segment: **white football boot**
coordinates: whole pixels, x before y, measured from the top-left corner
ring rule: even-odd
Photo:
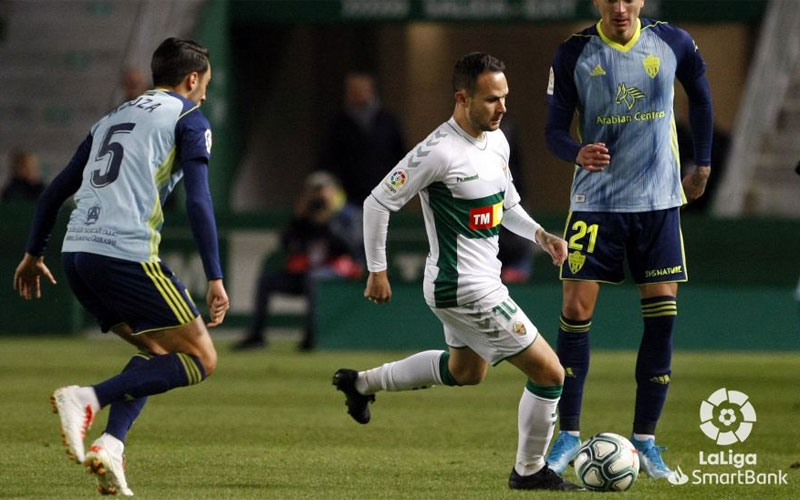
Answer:
[[[125,496],[134,496],[133,492],[128,487],[125,476],[124,444],[114,436],[104,433],[92,444],[86,456],[84,464],[97,481],[98,492],[103,495],[116,495],[120,493]]]
[[[51,404],[54,412],[60,416],[62,440],[67,449],[67,454],[77,463],[83,463],[85,457],[84,440],[87,431],[91,426],[97,413],[93,408],[91,402],[84,397],[80,387],[76,386],[68,386],[57,389],[51,396]]]

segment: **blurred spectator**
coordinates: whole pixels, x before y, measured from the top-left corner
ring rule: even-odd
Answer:
[[[253,314],[254,318],[246,337],[233,347],[238,350],[263,348],[268,344],[263,332],[268,327],[270,299],[275,292],[306,296],[307,302],[304,336],[299,346],[300,350],[308,351],[314,348],[316,328],[314,317],[318,281],[328,279],[357,278],[361,276],[363,269],[351,256],[352,241],[348,241],[349,227],[352,222],[352,215],[345,206],[345,196],[337,180],[327,172],[315,172],[306,179],[304,191],[296,203],[294,216],[282,235],[282,248],[285,260],[277,271],[266,265],[258,282]]]
[[[405,142],[399,121],[393,114],[382,106],[376,90],[376,84],[373,75],[361,72],[351,72],[346,75],[344,83],[344,101],[343,108],[333,119],[318,165],[320,169],[333,173],[341,182],[347,197],[347,201],[360,212],[364,200],[382,179],[406,154]]]
[[[123,91],[123,101],[127,102],[128,101],[136,98],[150,88],[149,79],[145,72],[141,69],[136,67],[127,67],[123,73],[120,84]]]
[[[498,257],[502,264],[501,278],[504,283],[526,283],[530,277],[533,258],[533,245],[530,240],[524,238],[510,231],[501,225],[499,237],[499,248]],[[514,122],[505,115],[499,126],[506,136],[510,147],[509,167],[517,190],[521,197],[525,200],[525,190],[523,158],[520,146],[518,130]]]
[[[731,140],[729,135],[714,126],[712,139],[711,162],[712,172],[707,181],[704,195],[683,207],[683,211],[700,213],[708,212],[713,202],[720,181],[724,173]],[[676,125],[681,165],[682,176],[695,168],[693,143],[689,127],[684,122],[677,122]]]
[[[10,172],[11,176],[2,191],[2,201],[19,200],[37,200],[45,187],[41,177],[38,157],[33,152],[26,150],[19,149],[13,151],[10,156]]]

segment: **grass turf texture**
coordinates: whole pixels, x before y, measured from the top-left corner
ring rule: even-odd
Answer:
[[[506,486],[516,449],[516,410],[525,379],[507,362],[491,370],[481,386],[378,394],[371,424],[359,426],[346,415],[343,396],[331,386],[331,376],[338,367],[366,368],[404,356],[399,353],[295,353],[291,344],[277,344],[264,352],[230,353],[228,344],[221,341],[219,370],[209,381],[152,398],[129,435],[127,478],[138,499],[444,499],[561,498],[563,494],[510,491]],[[709,472],[736,472],[733,466],[698,465],[698,452],[728,451],[704,436],[699,429],[699,403],[721,386],[750,394],[758,419],[749,440],[731,448],[738,453],[757,453],[756,472],[786,471],[789,485],[672,485],[640,476],[625,498],[736,499],[747,498],[794,499],[800,497],[800,392],[795,388],[799,364],[797,354],[730,354],[676,353],[670,397],[659,430],[659,443],[670,447],[665,455],[668,465],[680,465],[692,480],[693,468]],[[0,498],[49,499],[94,498],[94,483],[81,466],[69,463],[61,445],[56,416],[50,413],[48,395],[59,385],[94,383],[121,369],[133,352],[122,341],[90,339],[5,339],[0,339],[0,486]],[[584,405],[584,438],[602,430],[629,436],[632,417],[635,354],[628,352],[594,352]],[[102,432],[108,409],[99,415],[86,444]],[[571,467],[565,476],[576,479]]]

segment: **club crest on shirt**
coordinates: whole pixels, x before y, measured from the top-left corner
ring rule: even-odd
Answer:
[[[582,268],[585,262],[586,257],[578,251],[575,251],[569,254],[568,261],[569,267],[572,274],[577,274]]]
[[[524,323],[520,321],[516,321],[513,325],[513,332],[516,334],[521,335],[525,335],[527,332],[526,328]]]
[[[649,76],[653,79],[658,75],[660,68],[660,59],[650,53],[642,62],[645,70]]]

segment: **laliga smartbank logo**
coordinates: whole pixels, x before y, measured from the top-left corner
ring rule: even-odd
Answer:
[[[726,446],[745,441],[749,436],[756,421],[756,412],[747,395],[738,391],[721,388],[713,393],[705,400],[701,404],[700,408],[701,430],[708,438],[715,440],[718,445]]]
[[[740,453],[729,447],[726,451],[699,451],[698,464],[707,468],[691,470],[691,477],[677,467],[668,480],[672,485],[682,485],[687,483],[709,485],[729,484],[748,485],[788,485],[787,474],[783,471],[767,472],[757,471],[754,467],[758,465],[757,453]],[[702,401],[700,407],[700,429],[704,435],[715,442],[717,446],[730,446],[747,441],[757,420],[756,411],[747,394],[739,391],[721,388],[711,394],[707,399]]]

